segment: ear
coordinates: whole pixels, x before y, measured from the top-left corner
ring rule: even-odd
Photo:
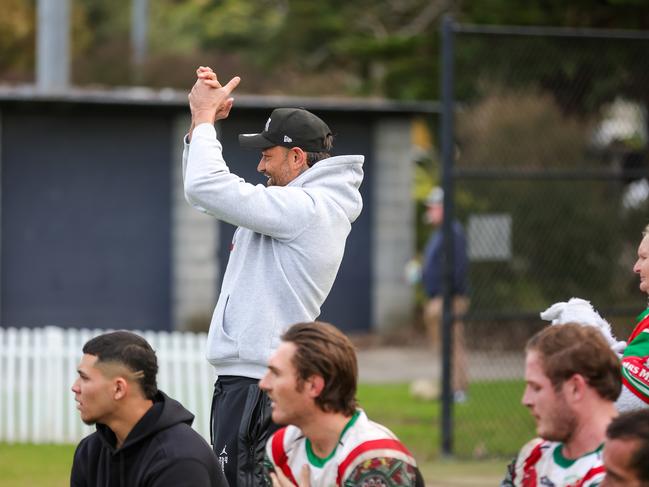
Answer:
[[[319,396],[324,388],[325,384],[323,377],[317,375],[313,375],[307,379],[306,383],[310,397],[315,398]]]
[[[305,151],[298,147],[291,148],[293,165],[298,169],[300,169],[308,167],[307,162],[307,156]]]
[[[574,374],[574,375],[565,381],[563,385],[563,391],[566,398],[570,403],[579,402],[583,400],[588,386],[586,379],[582,375],[578,374]]]
[[[120,400],[127,396],[128,392],[129,385],[126,379],[122,377],[117,377],[114,381],[113,398],[116,400]]]

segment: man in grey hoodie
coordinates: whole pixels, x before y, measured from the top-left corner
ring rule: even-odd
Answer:
[[[198,68],[198,79],[189,96],[192,124],[183,155],[184,188],[187,201],[200,210],[238,227],[234,235],[218,301],[212,317],[207,344],[207,358],[218,374],[212,407],[213,447],[232,486],[262,485],[264,445],[273,429],[269,399],[256,385],[264,374],[270,355],[278,347],[282,333],[293,323],[315,320],[333,284],[343,257],[346,239],[362,208],[362,200],[359,190],[363,177],[363,155],[330,157],[333,136],[324,121],[304,109],[280,108],[273,111],[261,133],[240,135],[239,140],[243,147],[260,150],[262,155],[257,170],[268,177],[267,186],[250,184],[231,173],[222,155],[222,148],[212,123],[228,117],[233,101],[230,95],[240,80],[236,77],[223,87],[209,68]]]

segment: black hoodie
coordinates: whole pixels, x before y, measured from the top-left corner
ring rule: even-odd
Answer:
[[[76,449],[71,475],[70,487],[227,487],[227,483],[214,453],[211,448],[200,435],[190,427],[194,416],[178,402],[159,391],[152,406],[129,433],[121,448],[116,449],[116,436],[107,426],[98,423],[95,432],[82,440]]]

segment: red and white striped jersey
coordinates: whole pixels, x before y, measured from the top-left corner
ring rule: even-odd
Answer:
[[[342,432],[336,449],[326,458],[317,457],[313,452],[309,441],[298,427],[290,425],[279,430],[269,439],[266,449],[266,471],[281,470],[296,486],[303,465],[308,464],[310,468],[310,486],[321,487],[359,485],[415,486],[417,477],[416,463],[412,455],[390,430],[377,423],[370,421],[362,410],[357,410]]]
[[[507,476],[503,481],[500,487],[594,487],[599,486],[605,475],[602,457],[603,443],[594,451],[586,454],[576,459],[565,458],[562,453],[562,443],[548,441],[536,438],[525,445],[509,467]]]

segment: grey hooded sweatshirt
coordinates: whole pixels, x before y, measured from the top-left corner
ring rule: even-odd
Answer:
[[[239,227],[235,232],[219,298],[212,317],[207,343],[207,358],[218,374],[260,378],[264,375],[270,354],[278,347],[282,332],[294,323],[314,320],[320,313],[320,308],[331,289],[343,257],[346,239],[362,208],[362,200],[359,190],[363,177],[363,156],[337,156],[320,161],[283,187],[250,184],[230,172],[222,156],[222,147],[211,124],[201,124],[194,129],[190,145],[186,141],[183,156],[184,189],[187,201],[198,209]]]

